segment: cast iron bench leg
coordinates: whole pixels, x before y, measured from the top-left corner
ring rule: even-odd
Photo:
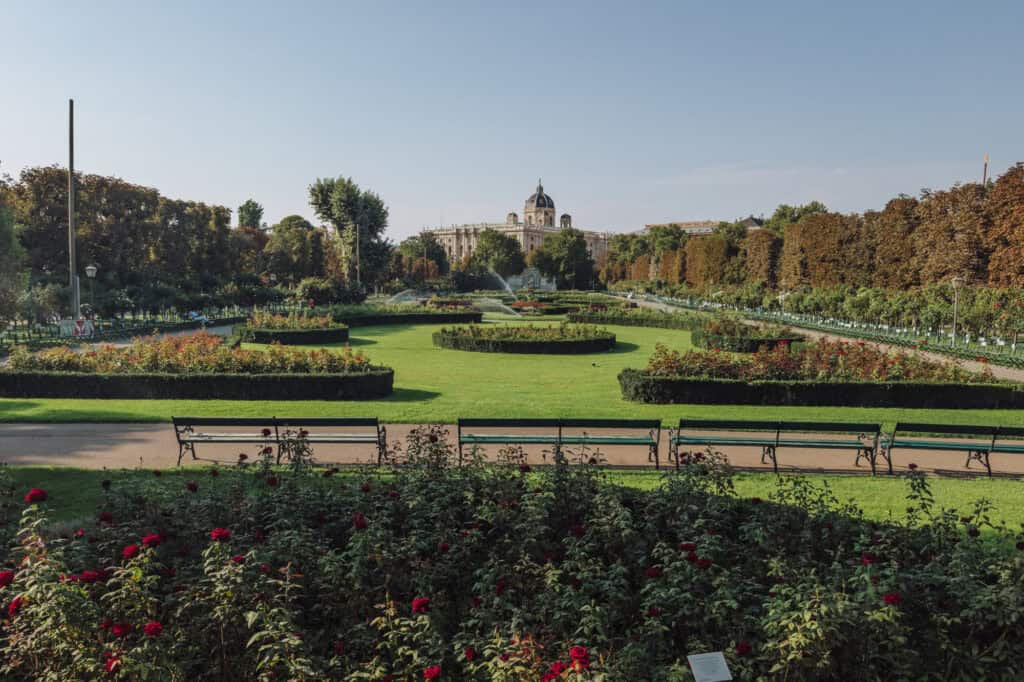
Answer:
[[[177,465],[180,467],[181,466],[181,462],[186,451],[190,452],[193,460],[197,459],[195,450],[193,442],[183,442],[179,444],[179,452]]]
[[[772,462],[774,472],[778,474],[778,470],[776,454],[776,447],[772,445],[763,446],[761,461],[764,464],[766,458],[770,458]]]

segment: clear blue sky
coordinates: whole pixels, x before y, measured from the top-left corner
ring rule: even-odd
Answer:
[[[156,187],[165,195],[236,207],[249,196],[264,204],[269,222],[294,212],[312,218],[305,189],[316,177],[345,175],[378,192],[391,208],[391,235],[397,239],[429,224],[502,219],[521,205],[541,175],[558,208],[582,227],[624,231],[667,220],[728,219],[771,212],[776,204],[820,200],[841,212],[878,208],[891,196],[980,178],[982,157],[988,151],[995,174],[1024,157],[1023,2],[663,2],[375,2],[24,2],[3,4],[0,82],[0,171],[15,175],[25,166],[66,162],[66,100],[76,98],[77,168]]]

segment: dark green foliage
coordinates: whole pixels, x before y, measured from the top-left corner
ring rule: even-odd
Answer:
[[[349,337],[349,331],[346,325],[323,329],[304,329],[294,330],[253,328],[243,325],[234,330],[244,341],[263,344],[278,343],[285,345],[321,345],[345,342]]]

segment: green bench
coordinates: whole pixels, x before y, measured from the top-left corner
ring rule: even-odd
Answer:
[[[669,445],[669,458],[679,468],[681,447],[733,446],[754,447],[762,449],[761,462],[771,461],[774,472],[778,472],[777,450],[781,447],[856,450],[855,466],[859,466],[861,459],[867,459],[874,475],[876,471],[877,456],[881,454],[888,460],[888,453],[881,453],[878,447],[881,429],[879,424],[831,422],[798,422],[725,420],[681,419],[677,428],[670,430]],[[825,438],[821,434],[835,434],[845,437]],[[893,471],[889,460],[889,472]]]
[[[648,460],[660,469],[659,448],[661,425],[660,420],[602,419],[458,419],[458,440],[460,464],[462,460],[464,446],[509,445],[550,445],[554,453],[560,453],[564,446],[588,446],[593,445],[646,447],[648,451]],[[544,433],[522,433],[524,429],[544,430]],[[646,433],[625,434],[621,431],[638,431]]]
[[[935,424],[904,422],[898,422],[889,437],[883,439],[882,448],[890,459],[892,450],[896,449],[946,451],[966,453],[965,468],[969,469],[972,461],[977,461],[985,467],[988,475],[992,475],[990,457],[991,453],[1024,454],[1024,428],[1017,427]],[[950,438],[947,440],[939,440],[936,436]]]
[[[171,417],[179,447],[178,466],[186,453],[190,453],[193,460],[197,459],[195,447],[199,444],[230,444],[271,446],[276,448],[276,462],[280,463],[282,456],[288,453],[298,431],[303,430],[307,431],[305,439],[308,443],[357,444],[374,445],[379,466],[386,448],[386,431],[376,418],[229,418],[207,417]]]

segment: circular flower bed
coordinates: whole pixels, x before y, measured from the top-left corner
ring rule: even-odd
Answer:
[[[445,328],[433,333],[434,346],[450,349],[480,352],[550,354],[581,354],[603,352],[614,348],[616,341],[615,334],[592,326],[563,324],[556,326],[525,325],[521,326],[475,326]]]
[[[746,353],[753,353],[763,348],[771,350],[779,346],[787,346],[799,341],[803,341],[804,337],[787,328],[774,325],[762,328],[749,325],[730,317],[715,317],[704,320],[701,325],[692,331],[692,341],[694,345],[710,350]]]
[[[569,306],[563,305],[556,305],[549,303],[538,301],[517,301],[510,304],[510,307],[521,314],[534,315],[559,315],[568,313],[574,309]]]
[[[348,341],[348,326],[334,321],[330,316],[278,315],[254,312],[246,324],[236,330],[244,341],[264,344],[277,343],[288,345],[318,345]]]

